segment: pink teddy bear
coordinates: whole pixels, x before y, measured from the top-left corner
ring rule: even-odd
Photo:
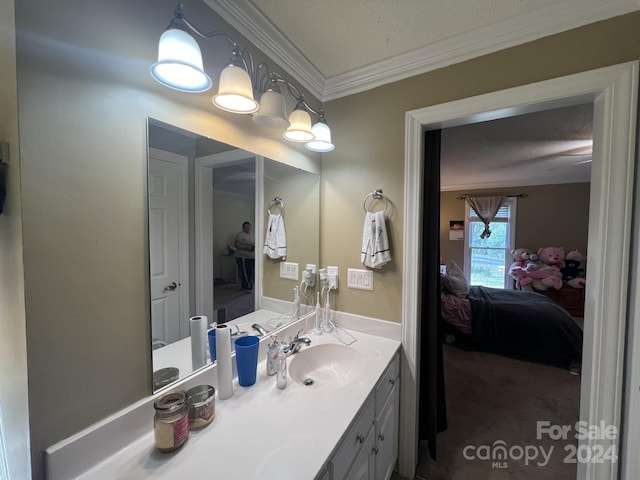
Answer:
[[[539,259],[543,264],[543,266],[530,273],[534,278],[532,285],[533,289],[543,291],[549,288],[560,289],[562,286],[562,276],[561,269],[564,265],[565,253],[563,247],[542,247],[537,252]]]

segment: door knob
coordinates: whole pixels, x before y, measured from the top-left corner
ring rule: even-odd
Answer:
[[[170,284],[165,287],[165,290],[175,290],[178,286],[179,285],[175,282],[171,282]]]

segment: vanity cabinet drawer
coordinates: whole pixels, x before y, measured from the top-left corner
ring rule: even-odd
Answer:
[[[381,378],[376,388],[376,413],[379,413],[389,395],[398,381],[399,375],[399,356],[396,354],[384,373]]]
[[[370,396],[354,424],[350,427],[331,462],[332,476],[332,480],[340,480],[344,479],[353,462],[359,454],[370,430],[374,422],[375,412],[375,406],[374,397]]]

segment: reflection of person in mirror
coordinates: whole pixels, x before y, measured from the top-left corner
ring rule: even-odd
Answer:
[[[235,256],[241,283],[241,288],[248,290],[252,289],[254,281],[255,247],[255,242],[251,230],[251,224],[245,221],[242,225],[242,231],[237,234],[234,241],[234,246],[236,247]]]

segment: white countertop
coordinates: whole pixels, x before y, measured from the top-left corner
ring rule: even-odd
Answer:
[[[365,358],[365,371],[357,381],[336,389],[323,389],[299,385],[289,378],[287,388],[279,391],[275,384],[275,376],[266,376],[264,360],[258,366],[258,376],[256,384],[250,387],[241,387],[234,381],[234,395],[226,400],[219,400],[216,395],[216,412],[214,421],[202,430],[190,432],[189,439],[181,449],[171,453],[160,453],[154,449],[153,424],[153,408],[149,412],[149,432],[119,452],[77,478],[83,480],[178,479],[182,480],[207,478],[255,480],[272,478],[297,479],[312,479],[318,474],[400,346],[398,341],[354,331],[348,332],[358,340],[350,346]],[[310,332],[312,346],[327,343],[339,343],[334,334],[317,336]]]

